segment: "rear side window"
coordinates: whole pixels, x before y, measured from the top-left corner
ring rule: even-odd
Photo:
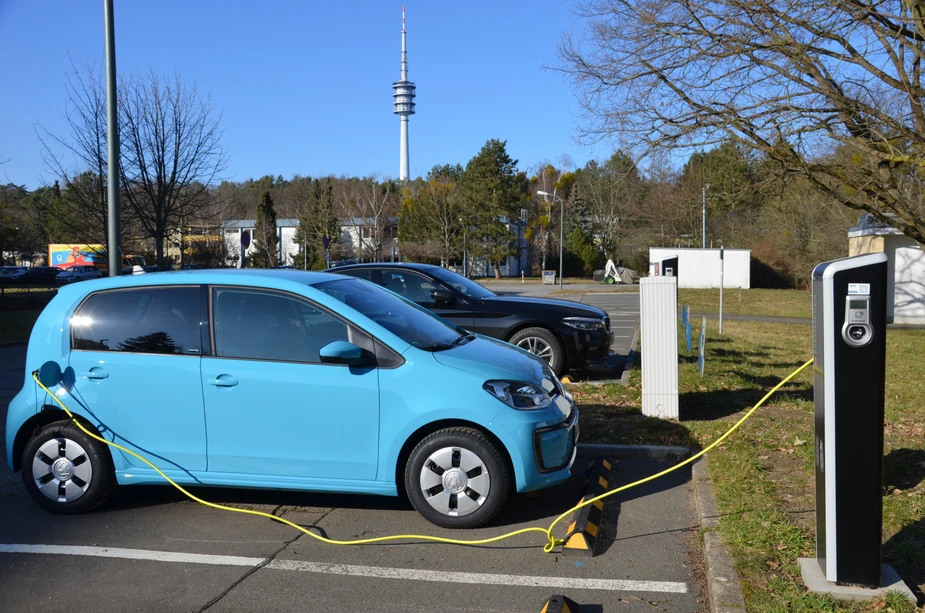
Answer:
[[[233,288],[214,288],[213,304],[216,356],[220,357],[314,363],[320,363],[320,349],[333,341],[351,341],[348,326],[341,320],[307,302],[285,294],[268,291]]]
[[[79,308],[71,320],[72,348],[78,350],[107,351],[140,353],[200,355],[202,351],[200,336],[200,287],[148,287],[93,293]]]

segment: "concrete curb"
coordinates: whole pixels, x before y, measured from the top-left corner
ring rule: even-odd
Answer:
[[[740,581],[731,556],[716,529],[719,524],[719,514],[710,478],[707,457],[704,456],[694,463],[692,469],[692,478],[695,502],[703,536],[707,581],[712,613],[740,613],[746,610]]]

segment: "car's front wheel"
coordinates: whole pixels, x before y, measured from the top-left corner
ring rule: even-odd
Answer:
[[[486,524],[501,510],[508,496],[512,481],[511,469],[498,447],[481,432],[473,428],[457,427],[440,430],[425,437],[410,454],[405,471],[405,487],[412,506],[428,521],[445,528],[475,528]]]
[[[22,478],[27,491],[39,505],[52,512],[64,514],[87,512],[101,504],[108,498],[116,484],[112,458],[104,446],[83,433],[72,421],[66,420],[52,423],[43,427],[30,439],[23,452],[21,467]]]
[[[511,337],[508,342],[528,351],[543,359],[558,377],[566,373],[566,356],[565,351],[561,343],[553,333],[545,328],[534,327],[520,330]]]

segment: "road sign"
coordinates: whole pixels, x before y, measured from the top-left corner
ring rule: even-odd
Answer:
[[[322,244],[324,249],[328,249],[330,241],[329,237],[325,234],[322,238]]]

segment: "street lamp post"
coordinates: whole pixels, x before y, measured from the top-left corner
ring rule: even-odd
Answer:
[[[702,191],[702,249],[706,249],[706,191],[711,187],[708,183],[703,186]]]
[[[550,193],[543,191],[538,191],[537,194],[546,197],[551,197],[555,200],[558,199],[560,203],[560,231],[559,268],[559,289],[562,290],[563,284],[563,253],[564,231],[564,200],[554,193]]]

